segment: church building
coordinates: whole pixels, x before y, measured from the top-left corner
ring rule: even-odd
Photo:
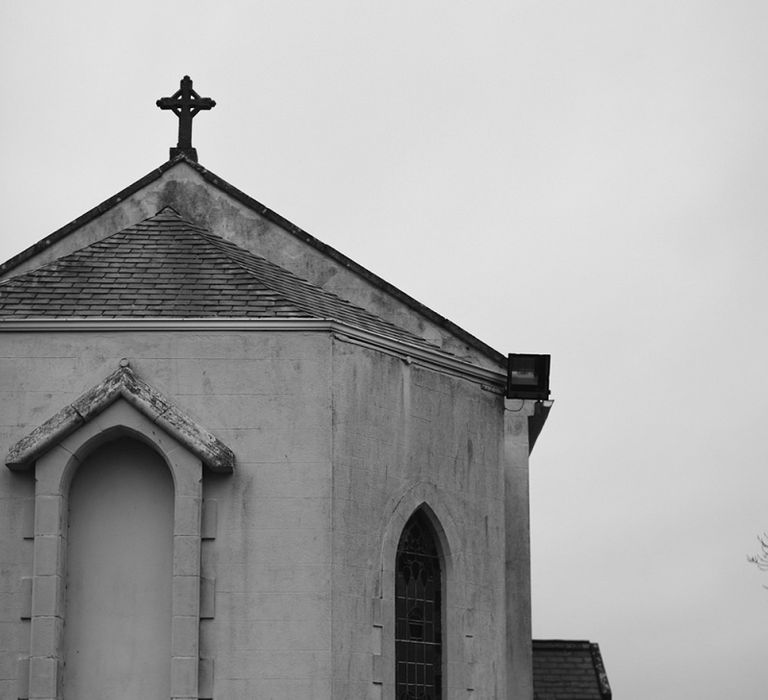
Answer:
[[[0,474],[0,698],[37,700],[529,700],[611,698],[598,649],[586,642],[531,642],[528,459],[549,412],[548,355],[502,354],[202,167],[191,142],[192,116],[216,103],[197,94],[186,76],[177,93],[156,103],[179,117],[179,141],[165,164],[0,266],[0,449],[6,466]],[[581,674],[582,686],[568,685],[569,662]]]

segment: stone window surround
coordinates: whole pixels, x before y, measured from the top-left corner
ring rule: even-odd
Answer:
[[[175,700],[197,700],[199,643],[200,562],[202,487],[202,460],[124,400],[118,400],[36,460],[33,578],[29,674],[29,700],[61,700],[64,653],[62,646],[65,611],[67,508],[69,485],[78,465],[96,448],[120,436],[129,436],[144,442],[157,452],[169,467],[174,483],[174,510],[172,591],[171,697]]]
[[[462,579],[464,561],[462,540],[451,516],[446,495],[433,483],[419,482],[389,500],[386,511],[390,515],[382,527],[380,559],[373,583],[375,594],[372,613],[373,635],[373,698],[395,697],[395,591],[397,547],[404,528],[411,516],[419,509],[432,525],[440,554],[442,579],[443,693],[444,698],[454,698],[457,690],[463,686],[469,690],[473,685],[473,649],[468,648],[466,639],[471,639],[474,634],[471,614],[468,610],[463,587],[456,583]]]

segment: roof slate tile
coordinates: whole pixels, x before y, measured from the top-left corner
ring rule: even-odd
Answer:
[[[587,641],[555,640],[533,640],[533,664],[534,700],[610,700],[612,693],[604,667],[598,644]]]
[[[163,317],[306,318],[335,320],[396,339],[429,346],[424,340],[331,293],[183,218],[167,206],[154,216],[30,272],[0,282],[0,318]]]

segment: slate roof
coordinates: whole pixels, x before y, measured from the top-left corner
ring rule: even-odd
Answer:
[[[533,666],[534,700],[610,700],[612,695],[603,664],[598,644],[587,641],[547,640],[533,640]]]
[[[0,319],[45,318],[204,318],[208,317],[329,319],[342,322],[392,338],[434,347],[425,341],[312,284],[260,256],[256,255],[185,219],[169,206],[154,216],[41,267],[0,283]]]
[[[488,345],[464,329],[442,316],[332,247],[324,243],[280,215],[243,192],[200,164],[179,154],[87,212],[0,265],[0,275],[6,274],[41,251],[97,218],[152,183],[160,179],[167,172],[182,162],[197,172],[206,182],[258,214],[347,268],[387,294],[393,297],[497,363],[506,366],[506,356]]]

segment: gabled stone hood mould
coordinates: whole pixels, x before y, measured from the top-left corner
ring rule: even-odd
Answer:
[[[222,473],[233,473],[235,457],[231,449],[177,408],[163,395],[141,379],[131,370],[126,361],[122,361],[121,367],[35,429],[12,447],[6,459],[6,466],[15,471],[26,469],[45,453],[120,398],[125,400],[151,421],[167,432],[198,457],[212,471]]]

